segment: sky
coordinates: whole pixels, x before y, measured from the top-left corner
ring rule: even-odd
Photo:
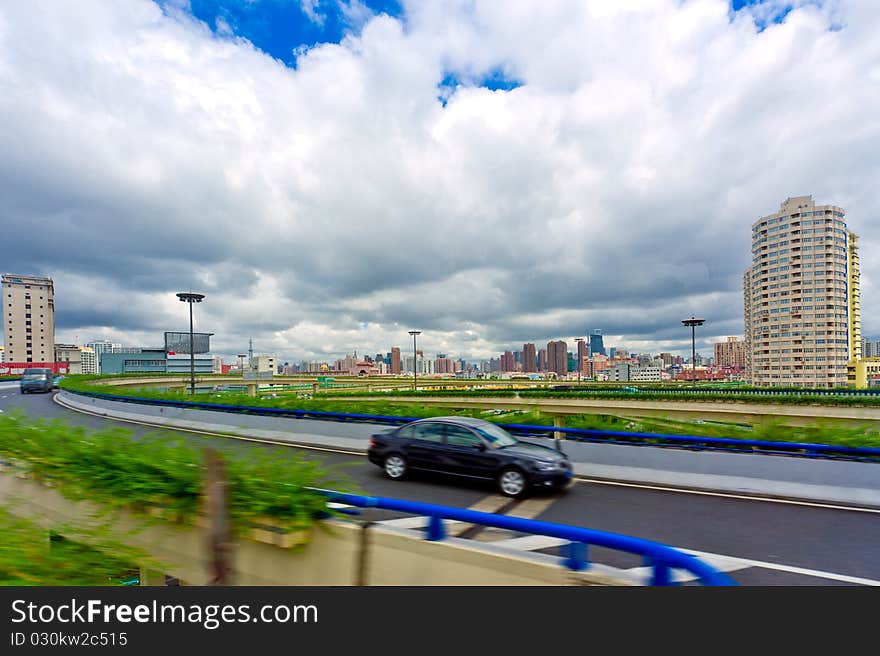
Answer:
[[[374,354],[412,345],[407,330],[420,329],[419,348],[475,361],[561,337],[569,341],[602,328],[606,344],[641,352],[690,352],[690,333],[680,321],[695,314],[707,320],[697,332],[698,351],[743,330],[742,274],[750,262],[750,225],[794,195],[845,208],[849,227],[861,236],[863,333],[880,337],[880,40],[876,38],[880,4],[874,0],[554,0],[161,0],[79,0],[0,3],[0,269],[7,273],[52,276],[56,292],[56,341],[82,343],[101,337],[130,345],[159,346],[165,330],[188,330],[188,309],[174,293],[193,290],[207,296],[195,309],[195,330],[214,333],[212,350],[233,363],[252,337],[255,353],[277,355],[281,361],[331,360],[350,352]]]

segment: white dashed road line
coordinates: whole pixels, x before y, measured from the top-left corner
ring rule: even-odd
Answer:
[[[876,580],[805,568],[788,565],[722,555],[687,549],[680,550],[695,556],[720,569],[724,567],[726,571],[734,571],[733,566],[738,565],[735,569],[741,569],[749,567],[755,567],[844,582],[861,585],[880,586],[880,580]]]

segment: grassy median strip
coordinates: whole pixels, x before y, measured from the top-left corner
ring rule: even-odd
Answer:
[[[361,393],[345,392],[345,399],[335,394],[303,395],[265,393],[255,397],[232,391],[200,393],[193,396],[153,389],[120,389],[100,384],[98,376],[74,376],[63,379],[61,387],[73,391],[94,392],[122,397],[221,404],[234,406],[424,418],[449,415],[477,417],[501,424],[553,425],[553,415],[540,411],[537,405],[525,410],[489,410],[428,405],[418,398],[440,395],[462,397],[510,396],[517,394],[522,398],[580,398],[583,394],[527,390],[513,391],[484,390],[439,392],[417,392]],[[658,418],[639,418],[584,413],[579,415],[565,415],[565,427],[593,430],[656,433],[690,436],[813,443],[839,446],[880,448],[880,426],[867,420],[863,426],[841,425],[830,419],[817,421],[815,425],[804,427],[783,426],[781,422],[771,421],[750,425],[703,421],[682,421]],[[627,397],[641,400],[648,397],[640,391]],[[406,402],[388,400],[390,395],[406,398]],[[681,400],[676,397],[661,395],[666,400]],[[774,397],[761,397],[756,398],[762,402]]]

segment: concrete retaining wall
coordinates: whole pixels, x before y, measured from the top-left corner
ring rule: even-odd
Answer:
[[[307,544],[287,549],[267,541],[240,539],[235,542],[233,561],[233,582],[239,585],[392,585],[628,585],[637,583],[611,569],[596,564],[588,574],[574,574],[560,565],[558,558],[503,549],[455,538],[434,542],[426,541],[415,531],[376,526],[369,527],[365,541],[362,526],[354,521],[325,520],[309,531]],[[149,557],[145,563],[139,563],[155,582],[162,580],[155,572],[165,573],[193,586],[208,583],[206,529],[121,510],[111,511],[89,501],[71,501],[52,488],[8,469],[0,475],[0,504],[9,510],[63,536],[86,543],[96,543],[94,527],[104,526],[101,536],[143,551]]]

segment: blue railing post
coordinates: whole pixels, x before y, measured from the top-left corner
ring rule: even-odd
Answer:
[[[446,539],[446,532],[443,520],[440,516],[432,515],[429,520],[426,539],[429,541],[440,541]]]
[[[653,571],[651,585],[656,586],[667,586],[674,585],[671,579],[671,571],[667,562],[655,556],[650,558],[653,567]]]
[[[566,545],[567,557],[563,562],[566,567],[574,571],[582,571],[588,569],[590,565],[588,558],[588,544],[580,542],[571,542]]]

